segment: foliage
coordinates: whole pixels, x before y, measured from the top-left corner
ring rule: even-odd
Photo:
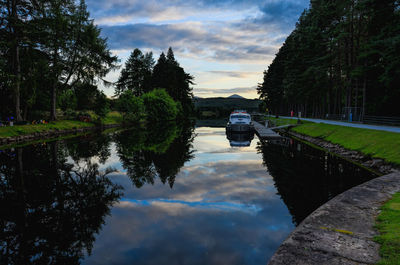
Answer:
[[[53,121],[46,124],[39,124],[19,125],[0,127],[0,138],[17,136],[38,133],[36,132],[55,131],[73,129],[79,128],[92,127],[95,125],[90,122],[85,122],[74,120],[61,120],[59,121]],[[93,113],[86,113],[72,112],[68,114],[74,117],[81,115],[87,115],[91,117],[93,121],[100,119],[100,122],[107,125],[112,124],[122,124],[122,115],[118,112],[114,111],[112,112],[108,112],[105,117],[101,118]]]
[[[386,161],[400,165],[400,134],[391,132],[357,128],[348,127],[333,125],[318,123],[307,123],[291,129],[295,132],[319,138],[342,146],[347,149],[358,151],[366,155],[386,160]]]
[[[138,49],[134,49],[132,52],[120,74],[115,91],[115,95],[120,95],[126,91],[131,91],[135,96],[139,96],[158,88],[164,88],[174,101],[181,105],[177,107],[184,113],[189,113],[193,111],[193,105],[192,101],[193,97],[191,85],[193,84],[193,78],[190,74],[186,73],[176,60],[171,47],[169,49],[166,57],[162,52],[156,64],[155,63],[151,52],[144,54]]]
[[[175,178],[183,165],[193,157],[191,148],[194,137],[193,132],[193,124],[186,122],[178,124],[174,121],[155,126],[149,125],[145,130],[136,128],[120,132],[115,137],[116,147],[118,155],[127,174],[131,179],[133,184],[137,187],[141,187],[146,184],[154,184],[156,177],[159,177],[164,184],[168,182],[171,188],[174,184]]]
[[[102,92],[98,92],[96,96],[94,107],[93,109],[96,114],[101,118],[104,118],[109,111],[109,104],[106,95]]]
[[[66,90],[59,94],[58,103],[59,107],[64,111],[65,111],[68,109],[76,109],[77,107],[77,98],[72,90]]]
[[[323,117],[327,114],[349,114],[349,108],[353,108],[353,116],[374,115],[400,116],[400,111],[396,103],[400,96],[399,77],[400,61],[398,56],[400,44],[400,5],[398,0],[326,1],[311,1],[310,8],[304,11],[299,19],[295,29],[287,38],[269,67],[264,73],[264,80],[258,87],[259,97],[266,102],[268,108],[275,113],[282,114],[288,114],[292,110],[302,112],[303,116]]]
[[[3,205],[0,222],[14,224],[0,231],[1,245],[10,252],[0,256],[0,264],[23,264],[27,263],[40,264],[50,261],[66,264],[79,264],[83,256],[91,253],[96,234],[100,231],[106,217],[110,212],[112,205],[119,200],[122,194],[122,187],[112,182],[106,175],[112,170],[108,169],[101,173],[98,164],[79,156],[79,163],[74,163],[69,158],[69,150],[60,142],[51,142],[44,144],[39,144],[4,151],[0,153],[0,161],[2,165],[0,172],[3,178],[0,182],[0,187],[3,191],[0,195],[0,200]],[[93,144],[85,148],[78,148],[85,151],[89,149],[94,153],[97,145]],[[14,196],[24,189],[24,196]],[[62,210],[60,210],[60,197],[62,201]],[[18,247],[25,244],[26,248]]]
[[[83,84],[97,88],[98,81],[102,80],[109,71],[116,68],[117,57],[113,56],[107,46],[106,39],[100,36],[100,30],[90,18],[84,1],[62,0],[51,1],[47,0],[33,1],[23,0],[17,1],[5,0],[0,2],[1,21],[0,34],[1,38],[0,45],[0,82],[0,94],[2,96],[0,116],[16,116],[17,120],[30,119],[30,111],[35,110],[49,110],[52,119],[57,119],[57,107],[64,109],[80,107],[79,87],[83,88]],[[72,89],[75,93],[68,92]]]
[[[120,95],[117,101],[117,109],[121,112],[123,113],[123,117],[125,122],[130,123],[135,123],[140,121],[144,118],[145,112],[143,101],[144,100],[140,97],[136,97],[131,90],[127,90]]]
[[[400,258],[400,193],[396,193],[391,200],[385,203],[381,208],[381,212],[377,218],[377,222],[376,226],[381,235],[375,237],[375,241],[380,244],[380,255],[383,259],[377,264],[381,264],[392,265],[399,264]]]
[[[112,111],[107,113],[102,122],[102,123],[106,125],[115,124],[121,124],[123,122],[123,118],[122,114],[116,111]]]
[[[177,117],[178,111],[177,103],[173,100],[171,96],[163,89],[156,89],[144,94],[142,97],[146,112],[147,120],[152,121],[164,121],[173,120]]]
[[[136,48],[131,54],[125,64],[125,68],[123,68],[119,77],[115,91],[116,94],[119,95],[125,91],[129,90],[136,96],[140,96],[151,89],[150,85],[151,79],[152,70],[154,66],[154,61],[152,52],[144,54],[138,49]]]

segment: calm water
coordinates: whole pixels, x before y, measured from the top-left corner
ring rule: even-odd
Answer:
[[[195,129],[190,123],[180,127],[174,124],[145,130],[130,130],[113,133],[84,136],[72,139],[0,151],[0,201],[2,210],[0,214],[0,264],[266,264],[277,248],[298,223],[319,206],[337,194],[374,176],[369,172],[329,154],[289,139],[278,142],[260,143],[255,135],[226,135],[224,128],[199,127]]]

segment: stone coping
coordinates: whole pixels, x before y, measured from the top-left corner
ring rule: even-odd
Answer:
[[[314,264],[374,264],[380,260],[379,251],[379,244],[373,241],[374,236],[379,234],[374,228],[376,218],[380,211],[380,206],[385,202],[391,198],[393,194],[400,191],[400,173],[397,172],[376,178],[353,188],[338,195],[320,207],[307,217],[289,236],[282,244],[270,260],[268,264],[272,265],[279,264],[305,264],[309,265]]]

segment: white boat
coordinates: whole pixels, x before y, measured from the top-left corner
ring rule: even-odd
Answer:
[[[248,111],[242,110],[234,110],[230,115],[228,123],[226,127],[226,130],[232,132],[249,132],[254,131],[254,126],[251,119],[251,115],[246,112]]]

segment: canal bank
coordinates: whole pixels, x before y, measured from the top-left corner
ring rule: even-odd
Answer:
[[[95,126],[89,123],[85,126],[81,124],[81,127],[77,127],[62,129],[57,128],[38,131],[30,133],[13,136],[5,137],[0,137],[0,146],[4,146],[6,145],[23,143],[43,139],[47,139],[66,135],[92,131],[118,127],[122,124],[107,124],[99,126]],[[29,124],[24,126],[30,126]]]
[[[320,207],[305,219],[290,235],[279,248],[268,264],[375,264],[381,260],[379,253],[380,245],[373,239],[380,234],[375,228],[377,215],[379,215],[381,206],[390,199],[396,193],[400,191],[400,175],[397,165],[378,158],[370,154],[366,155],[360,152],[347,149],[339,144],[325,141],[323,137],[315,138],[307,135],[289,131],[290,135],[316,145],[341,156],[387,175],[372,180],[351,189],[337,196]],[[373,145],[374,139],[369,139]],[[398,158],[392,156],[390,160]],[[399,144],[395,140],[394,145]]]
[[[379,244],[374,241],[374,237],[379,234],[374,228],[375,224],[375,220],[380,211],[380,207],[396,193],[400,190],[400,173],[392,173],[369,181],[351,189],[337,196],[320,207],[305,219],[289,236],[278,249],[269,262],[270,265],[279,264],[375,264],[380,260],[379,251]]]

